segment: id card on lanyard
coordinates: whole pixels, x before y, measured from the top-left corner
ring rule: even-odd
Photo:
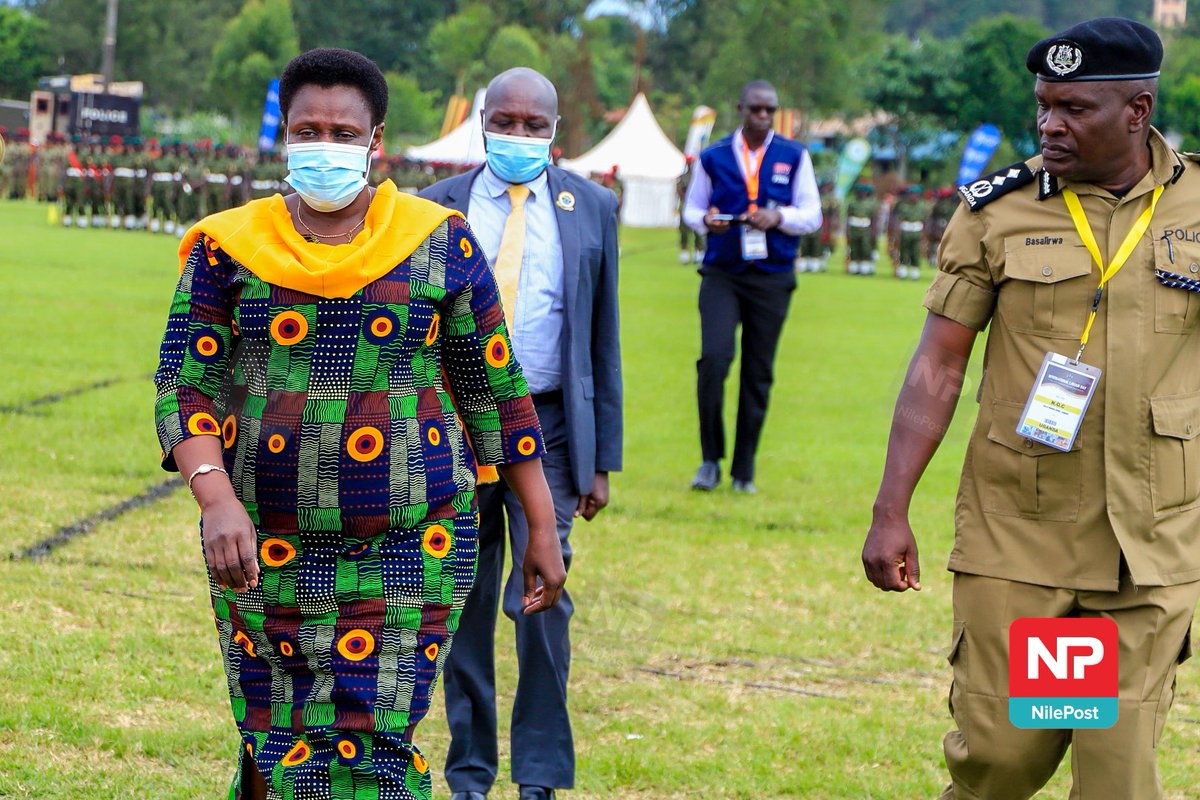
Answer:
[[[1046,354],[1028,397],[1016,430],[1019,435],[1065,452],[1071,449],[1101,375],[1101,369],[1081,362],[1094,323],[1105,286],[1125,264],[1148,228],[1164,186],[1159,186],[1154,189],[1149,207],[1140,215],[1128,233],[1108,266],[1104,265],[1095,236],[1077,195],[1066,188],[1062,193],[1077,231],[1101,273],[1101,278],[1082,334],[1078,351],[1074,359],[1052,352]]]
[[[739,151],[743,168],[743,176],[746,187],[749,204],[747,213],[754,213],[758,208],[757,204],[760,184],[759,175],[767,146],[766,141],[755,154],[750,151],[748,144],[742,136]],[[766,259],[769,255],[766,232],[744,224],[741,228],[741,247],[743,260],[749,261]]]

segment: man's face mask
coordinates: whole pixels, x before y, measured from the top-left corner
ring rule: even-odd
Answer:
[[[496,175],[509,183],[518,184],[526,183],[534,179],[543,172],[550,162],[550,152],[553,139],[553,130],[550,138],[516,136],[489,132],[485,131],[487,164]]]

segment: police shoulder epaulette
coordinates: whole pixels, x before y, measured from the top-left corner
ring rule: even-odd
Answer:
[[[1014,190],[1027,185],[1035,180],[1034,174],[1025,162],[1018,162],[968,184],[959,187],[958,192],[970,209],[974,211]]]

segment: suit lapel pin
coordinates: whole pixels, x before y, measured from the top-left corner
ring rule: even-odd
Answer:
[[[574,210],[576,202],[575,196],[570,191],[563,191],[558,194],[556,201],[556,205],[562,210],[570,212]]]

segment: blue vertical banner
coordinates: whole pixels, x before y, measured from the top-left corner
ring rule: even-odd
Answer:
[[[260,152],[270,151],[274,148],[281,119],[281,111],[279,97],[279,79],[272,79],[268,85],[262,120],[258,145]]]
[[[1001,142],[1001,133],[995,125],[989,124],[982,124],[971,135],[968,140],[961,160],[957,180],[957,185],[961,186],[977,179],[982,173],[984,169]]]

